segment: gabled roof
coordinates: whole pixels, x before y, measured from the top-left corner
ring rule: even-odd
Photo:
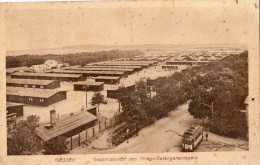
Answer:
[[[73,84],[81,85],[94,86],[99,86],[105,83],[102,82],[98,82],[86,81],[78,81],[80,82],[76,82]]]
[[[20,106],[24,106],[24,104],[16,103],[10,102],[6,102],[6,107],[8,108],[9,107]]]
[[[20,96],[33,97],[44,98],[48,98],[59,92],[62,92],[60,91],[59,91],[51,89],[44,89],[30,88],[14,87],[6,87],[6,94],[9,95],[15,95]]]
[[[94,79],[109,79],[107,80],[111,79],[116,80],[120,79],[120,77],[108,76],[99,76],[95,77],[91,77]]]
[[[83,74],[124,74],[124,72],[122,71],[91,71],[90,69],[90,71],[74,70],[65,70],[59,69],[55,69],[47,72],[60,73],[68,73]]]
[[[43,80],[27,79],[19,79],[7,78],[6,81],[6,83],[10,83],[21,84],[26,84],[41,85],[47,85],[56,81],[52,80]]]
[[[53,128],[50,128],[48,129],[44,127],[44,124],[41,125],[35,129],[36,134],[44,141],[47,141],[64,134],[70,131],[88,123],[93,121],[97,120],[97,117],[94,115],[86,111],[85,111],[74,112],[73,115],[69,115],[61,117],[56,119],[56,124],[53,125]]]
[[[11,74],[12,77],[12,75],[25,76],[29,76],[44,77],[63,77],[74,78],[78,78],[82,76],[82,74],[65,74],[49,73],[27,73],[21,72],[18,72]]]

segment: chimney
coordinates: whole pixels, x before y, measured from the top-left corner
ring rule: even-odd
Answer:
[[[56,111],[55,110],[51,110],[50,113],[50,124],[55,124],[56,122]]]

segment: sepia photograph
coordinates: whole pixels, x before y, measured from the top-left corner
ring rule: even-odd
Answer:
[[[245,162],[260,163],[259,156],[259,86],[259,61],[259,43],[256,32],[257,14],[259,10],[259,2],[251,3],[246,6],[239,1],[208,2],[202,0],[193,4],[189,1],[101,2],[74,2],[8,3],[0,6],[2,19],[1,27],[4,27],[3,40],[1,79],[3,89],[1,118],[4,124],[1,128],[5,156],[2,161],[8,165],[10,160],[18,158],[35,159],[28,164],[47,164],[38,160],[48,159],[45,155],[52,155],[49,160],[54,163],[80,163],[80,158],[87,159],[87,164],[116,164],[175,163],[190,163],[202,162],[206,164],[212,162],[206,157],[222,160],[224,164],[237,164],[243,157]],[[236,161],[235,154],[241,155]]]

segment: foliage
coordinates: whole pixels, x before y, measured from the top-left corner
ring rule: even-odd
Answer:
[[[244,114],[241,114],[239,110],[241,109],[245,109],[245,105],[243,103],[245,99],[248,94],[248,76],[247,51],[238,56],[229,56],[223,59],[198,68],[199,72],[203,73],[203,76],[199,75],[194,75],[192,82],[194,89],[191,100],[189,106],[189,110],[190,114],[197,118],[205,118],[211,115],[214,117],[211,120],[211,127],[212,131],[220,134],[232,137],[242,136],[246,136],[247,125]],[[213,114],[211,114],[209,107],[206,107],[201,104],[209,104],[214,103],[213,110]]]
[[[91,100],[91,105],[93,106],[98,105],[98,111],[99,109],[99,104],[104,103],[104,97],[100,92],[96,92],[96,94],[95,92]]]
[[[44,148],[44,154],[47,155],[58,155],[67,153],[67,145],[66,138],[62,136],[59,136],[55,138],[44,143],[43,150]]]
[[[29,115],[27,118],[27,122],[25,122],[26,126],[32,131],[36,130],[35,129],[39,124],[40,117],[36,115]]]
[[[152,123],[156,120],[166,116],[171,111],[177,108],[177,106],[189,101],[189,105],[188,112],[195,118],[204,119],[209,118],[211,122],[210,123],[211,131],[223,135],[233,137],[242,136],[246,136],[247,130],[246,116],[240,113],[239,109],[245,109],[244,100],[248,94],[248,65],[247,61],[248,55],[247,51],[239,55],[231,55],[223,59],[214,61],[210,63],[195,67],[191,67],[186,69],[181,72],[177,72],[167,77],[161,77],[155,80],[147,80],[147,82],[141,81],[136,84],[136,90],[133,94],[126,91],[123,87],[117,101],[121,102],[123,112],[125,116],[125,120],[129,126],[132,123],[137,123],[139,129]],[[155,87],[157,95],[153,98],[149,97],[147,84]],[[210,112],[213,106],[213,114]]]
[[[17,124],[16,128],[9,133],[7,140],[7,151],[8,155],[14,155],[31,154],[35,154],[38,150],[40,148],[40,144],[39,143],[36,139],[37,135],[34,132],[35,127],[37,126],[39,121],[39,117],[37,116],[29,116],[26,121],[21,121],[18,123]]]
[[[53,59],[64,63],[68,63],[71,65],[79,65],[83,66],[89,63],[97,62],[116,59],[119,58],[127,58],[142,54],[144,53],[139,50],[127,50],[123,51],[119,50],[112,50],[108,51],[88,52],[77,53],[73,54],[56,55],[52,54],[42,55],[29,55],[11,56],[7,56],[6,59],[6,68],[10,68],[26,66],[30,67],[30,66],[34,65],[43,64],[46,60]]]

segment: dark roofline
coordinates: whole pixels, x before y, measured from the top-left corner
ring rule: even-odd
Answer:
[[[25,106],[25,104],[17,103],[10,102],[6,102],[6,106],[7,108],[10,107],[21,106]]]
[[[95,86],[99,86],[105,83],[103,82],[90,82],[84,81],[81,81],[73,83],[77,85],[82,85]]]
[[[10,95],[19,96],[27,97],[44,98],[48,98],[60,92],[67,92],[63,90],[60,91],[51,89],[47,89],[31,88],[14,87],[6,87],[6,95]]]
[[[30,76],[41,77],[59,77],[74,78],[78,78],[84,75],[82,74],[65,74],[49,73],[45,73],[47,72],[41,73],[27,73],[17,72],[12,74],[11,75],[11,76],[14,75],[30,77]]]
[[[60,82],[57,80],[46,80],[30,79],[19,79],[11,78],[7,78],[6,81],[6,83],[17,84],[25,84],[40,85],[48,85],[55,82]]]
[[[79,111],[77,112],[73,112],[73,115],[62,116],[56,120],[56,124],[53,125],[53,128],[48,129],[44,128],[44,125],[48,123],[42,124],[41,125],[35,129],[35,133],[44,141],[47,141],[59,136],[65,134],[70,131],[74,129],[78,128],[89,123],[97,120],[97,117],[87,111]],[[74,122],[73,123],[73,124],[70,123]]]

